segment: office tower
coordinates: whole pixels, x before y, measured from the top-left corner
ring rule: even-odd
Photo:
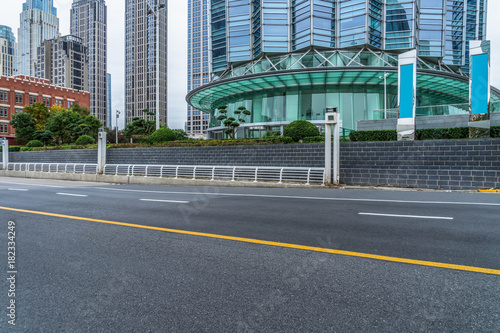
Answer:
[[[38,56],[35,66],[35,77],[49,80],[50,84],[82,91],[88,91],[88,63],[87,52],[82,40],[77,37],[69,35],[43,41],[37,52]]]
[[[71,9],[71,34],[82,39],[87,51],[89,61],[88,72],[88,85],[91,98],[91,104],[90,109],[91,113],[99,119],[105,127],[109,126],[107,116],[107,12],[107,8],[104,0],[74,0]]]
[[[129,122],[135,117],[150,119],[155,119],[155,116],[149,116],[144,113],[145,109],[156,114],[157,110],[156,104],[158,95],[159,101],[159,120],[161,124],[167,124],[167,11],[164,0],[126,0],[125,39],[125,123]],[[156,49],[157,35],[158,38],[158,55]],[[157,34],[157,23],[160,29]]]
[[[57,10],[53,5],[53,0],[28,0],[23,5],[23,10],[20,15],[20,27],[18,31],[18,74],[33,76],[35,75],[35,63],[37,60],[37,49],[43,40],[51,39],[55,37],[59,34],[59,20],[57,17]]]
[[[208,37],[209,33],[208,16],[208,2],[205,0],[188,0],[188,64],[187,68],[188,72],[188,92],[204,84],[208,83],[210,79],[209,64],[209,60]],[[188,105],[187,110],[187,120],[185,129],[189,137],[194,138],[204,138],[208,129],[209,115]]]
[[[7,26],[0,25],[0,76],[10,76],[14,75],[15,70],[16,66],[16,40],[11,28]]]
[[[244,106],[253,113],[239,129],[239,134],[252,137],[271,132],[279,132],[292,120],[308,120],[323,127],[326,107],[339,107],[344,129],[356,130],[359,121],[397,117],[398,89],[398,55],[413,49],[418,51],[417,90],[417,115],[449,114],[468,110],[468,106],[440,109],[433,106],[469,104],[468,41],[486,39],[486,0],[285,0],[259,0],[251,1],[209,0],[211,33],[210,40],[212,81],[190,92],[187,97],[189,104],[210,114],[209,137],[223,137],[223,124],[217,120],[219,106],[226,105],[230,117],[239,106]],[[493,90],[492,101],[500,98],[500,91]]]

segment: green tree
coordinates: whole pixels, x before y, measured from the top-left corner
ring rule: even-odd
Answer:
[[[32,118],[35,123],[35,128],[38,130],[44,130],[46,126],[48,119],[50,116],[50,111],[44,103],[34,103],[34,104],[27,106],[25,106],[24,111],[25,112],[31,115]]]
[[[32,140],[33,140],[36,130],[35,126],[36,124],[32,117],[30,113],[26,112],[19,112],[21,113],[16,113],[12,115],[12,119],[9,123],[14,127],[16,134],[16,141],[21,144],[23,144]]]
[[[53,140],[53,134],[51,131],[47,130],[36,130],[34,134],[33,139],[41,141],[44,145],[49,145]]]
[[[180,129],[173,129],[175,130],[171,130],[175,133],[175,140],[177,141],[186,140],[188,139],[188,135],[187,134],[184,130]]]
[[[243,123],[245,122],[245,118],[252,113],[243,106],[241,106],[236,110],[232,113],[238,118],[228,117],[227,112],[227,106],[223,105],[218,108],[220,114],[217,119],[223,123],[226,128],[225,132],[230,138],[234,139],[237,128]]]
[[[155,120],[146,120],[142,118],[136,117],[137,118],[133,118],[131,122],[126,125],[124,130],[123,131],[123,132],[127,138],[128,139],[129,139],[134,135],[148,135],[154,132],[156,125],[156,124]]]
[[[90,111],[86,108],[85,107],[81,107],[79,104],[75,103],[71,109],[72,111],[76,112],[82,116],[83,117],[89,116],[90,115]]]
[[[88,135],[94,138],[95,139],[97,139],[99,129],[103,126],[102,122],[96,117],[92,115],[89,115],[85,116],[83,124],[85,129],[84,134]]]

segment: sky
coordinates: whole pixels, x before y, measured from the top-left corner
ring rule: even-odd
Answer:
[[[184,129],[184,124],[186,120],[187,106],[185,99],[187,92],[187,0],[169,0],[168,5],[168,100],[168,124],[171,129]],[[124,50],[125,29],[124,25],[125,17],[125,0],[107,0],[108,27],[108,71],[112,77],[112,102],[113,126],[115,119],[115,110],[121,110],[120,128],[123,128],[124,119],[123,115],[124,105],[124,92],[125,82],[124,65],[125,59]],[[12,28],[17,40],[18,29],[20,25],[20,14],[25,0],[2,0],[3,5],[0,14],[0,25],[5,25]],[[59,19],[59,27],[61,35],[68,35],[70,31],[70,11],[73,0],[54,0],[54,5],[57,9],[57,15]],[[8,1],[8,6],[4,3]]]
[[[167,0],[168,6],[168,124],[170,128],[184,128],[186,117],[187,106],[185,99],[187,92],[187,0]],[[116,110],[122,111],[120,127],[123,127],[124,93],[124,40],[125,0],[106,0],[108,12],[108,71],[112,76],[112,103],[113,117]],[[491,42],[491,84],[500,89],[500,30],[495,23],[496,15],[500,14],[500,0],[488,0],[488,16],[487,37]],[[19,16],[22,10],[22,5],[26,0],[8,0],[8,5],[4,4],[0,13],[0,25],[5,25],[12,28],[17,39],[17,30],[20,24]],[[60,35],[69,35],[70,27],[70,11],[72,0],[54,0],[54,5],[57,9],[60,22]]]

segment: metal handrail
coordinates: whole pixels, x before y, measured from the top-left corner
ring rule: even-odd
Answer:
[[[256,182],[262,181],[293,182],[304,183],[308,185],[312,183],[325,183],[325,169],[316,167],[281,167],[259,166],[211,166],[189,165],[174,165],[108,164],[104,168],[104,174],[118,176],[123,175],[128,176],[163,177],[199,179],[203,179],[214,180],[218,179],[234,181],[239,180],[246,180]],[[18,171],[91,174],[97,174],[97,164],[67,163],[8,163],[8,170]]]
[[[117,176],[122,175],[129,176],[162,177],[171,177],[175,179],[181,178],[217,180],[218,179],[225,179],[233,181],[238,180],[247,180],[256,182],[261,181],[296,182],[302,182],[307,184],[314,183],[324,183],[325,175],[325,168],[293,167],[238,166],[217,166],[183,165],[173,165],[107,164],[104,168],[104,174]]]
[[[87,174],[85,173],[96,174],[97,172],[97,164],[71,163],[8,163],[7,168],[8,170],[17,171],[44,172],[66,173],[70,173],[77,174],[75,173]]]

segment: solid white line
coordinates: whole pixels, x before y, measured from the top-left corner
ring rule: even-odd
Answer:
[[[7,190],[12,191],[28,191],[28,189],[20,189],[10,188]]]
[[[462,202],[426,201],[393,200],[389,199],[369,199],[347,198],[310,197],[296,196],[270,195],[247,194],[227,193],[219,193],[197,192],[186,192],[164,191],[141,190],[121,189],[98,187],[93,187],[97,189],[112,191],[147,193],[168,194],[182,194],[193,195],[216,196],[254,197],[265,198],[295,199],[308,200],[346,201],[363,202],[382,202],[399,203],[422,204],[462,205],[485,206],[500,206],[500,203],[484,203]]]
[[[430,216],[426,216],[406,215],[389,214],[369,213],[364,213],[360,212],[359,215],[377,216],[390,217],[399,217],[410,218],[429,219],[436,219],[453,220],[453,217],[444,217]]]
[[[179,203],[186,204],[190,202],[188,201],[182,201],[168,200],[164,200],[148,199],[140,199],[140,201],[155,202],[173,203]]]
[[[55,193],[58,195],[70,196],[81,197],[88,197],[88,195],[75,194],[65,193]]]

